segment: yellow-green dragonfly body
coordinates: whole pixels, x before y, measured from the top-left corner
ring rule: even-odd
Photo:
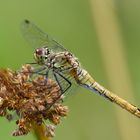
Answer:
[[[106,89],[94,80],[94,79],[86,70],[82,68],[77,58],[60,44],[53,39],[45,33],[41,31],[38,27],[29,21],[25,20],[22,25],[22,32],[26,40],[32,45],[36,48],[34,53],[34,57],[36,62],[33,64],[37,64],[39,67],[33,72],[36,74],[44,75],[47,81],[48,77],[55,79],[59,86],[63,94],[71,87],[74,81],[79,85],[92,91],[96,93],[117,104],[131,113],[138,117],[140,117],[140,109],[114,94],[108,90]]]

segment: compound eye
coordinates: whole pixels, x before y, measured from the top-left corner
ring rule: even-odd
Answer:
[[[42,49],[36,49],[36,54],[38,55],[42,55],[43,53]]]

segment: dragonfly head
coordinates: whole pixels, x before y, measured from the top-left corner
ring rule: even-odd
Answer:
[[[35,61],[39,64],[45,64],[48,58],[49,53],[50,55],[50,50],[46,47],[41,47],[43,48],[38,48],[35,50],[34,57]]]

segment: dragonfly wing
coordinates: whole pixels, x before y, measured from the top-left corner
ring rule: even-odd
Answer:
[[[55,40],[49,36],[49,35],[45,33],[34,24],[28,20],[24,20],[21,25],[21,31],[23,35],[23,36],[28,43],[35,48],[45,47],[43,46],[47,47],[55,52],[66,51],[66,49],[60,44]]]
[[[41,75],[47,79],[45,80],[50,79],[56,81],[56,82],[59,86],[61,90],[62,93],[60,94],[64,94],[71,86],[71,82],[69,77],[68,79],[68,76],[65,75],[65,76],[59,72],[54,72],[54,71],[50,69],[50,70],[46,68],[45,69],[42,67],[37,66],[37,68],[36,66],[33,72],[33,74],[31,78],[33,79],[37,77],[39,75]]]

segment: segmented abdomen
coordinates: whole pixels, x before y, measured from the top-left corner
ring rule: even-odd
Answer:
[[[88,89],[92,90],[92,91],[97,93],[103,96],[105,96],[105,94],[107,91],[104,87],[97,83],[87,71],[83,69],[78,70],[79,72],[77,74],[76,80],[78,84]]]

